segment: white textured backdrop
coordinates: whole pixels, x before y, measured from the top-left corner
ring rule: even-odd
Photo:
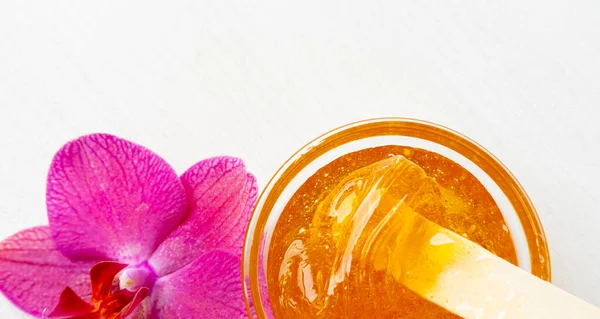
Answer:
[[[0,2],[0,236],[4,238],[23,228],[47,223],[45,208],[45,178],[52,155],[63,143],[82,134],[99,131],[112,133],[145,145],[163,156],[180,172],[202,158],[219,154],[231,154],[243,157],[262,185],[294,151],[322,132],[352,121],[381,116],[413,117],[443,124],[470,136],[498,156],[520,180],[536,205],[550,241],[554,284],[600,307],[600,53],[600,1],[579,1],[461,1],[271,1],[149,1],[18,1]],[[25,318],[4,299],[0,298],[1,318]]]

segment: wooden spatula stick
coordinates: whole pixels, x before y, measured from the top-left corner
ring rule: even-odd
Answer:
[[[417,213],[408,210],[404,212],[408,224],[398,237],[396,265],[391,268],[400,270],[393,276],[397,281],[427,299],[464,318],[547,318],[600,318],[600,309],[542,280],[498,257],[476,244],[461,236],[426,219]]]

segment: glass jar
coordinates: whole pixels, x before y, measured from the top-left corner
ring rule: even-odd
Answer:
[[[437,153],[457,163],[467,170],[481,182],[497,204],[511,233],[516,250],[519,267],[547,281],[551,280],[551,268],[546,238],[541,224],[534,207],[523,189],[516,179],[503,164],[484,148],[461,134],[439,125],[417,120],[401,118],[381,118],[352,123],[333,130],[317,138],[300,149],[279,169],[262,191],[249,224],[245,239],[243,261],[243,281],[245,298],[247,303],[250,317],[267,318],[273,317],[270,307],[266,279],[269,275],[266,268],[270,239],[281,213],[290,199],[304,182],[322,167],[343,155],[368,148],[390,145],[397,145],[418,148]]]

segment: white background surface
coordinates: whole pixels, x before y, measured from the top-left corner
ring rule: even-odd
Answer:
[[[209,1],[165,1],[161,6],[144,1],[16,1],[0,3],[0,232],[2,239],[23,228],[47,223],[45,208],[45,178],[52,155],[65,141],[89,132],[109,132],[145,145],[165,158],[180,172],[204,157],[221,154],[241,155],[262,186],[293,152],[321,133],[348,122],[380,116],[398,116],[420,118],[449,126],[475,139],[500,158],[520,180],[536,205],[550,241],[554,284],[600,307],[600,116],[600,1],[367,1],[349,4],[345,1],[251,2]],[[18,311],[1,298],[0,309],[3,318],[22,318]]]

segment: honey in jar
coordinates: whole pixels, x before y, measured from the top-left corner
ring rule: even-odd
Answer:
[[[319,170],[304,183],[292,197],[284,209],[274,230],[270,243],[267,265],[269,294],[273,314],[278,318],[457,318],[453,314],[421,297],[402,285],[403,278],[411,274],[400,270],[402,254],[396,251],[398,234],[407,226],[402,216],[408,209],[467,238],[511,263],[516,264],[516,254],[509,230],[493,198],[473,175],[456,163],[436,153],[422,149],[399,146],[382,146],[347,154],[333,161]],[[418,236],[418,231],[411,230],[411,236]]]

